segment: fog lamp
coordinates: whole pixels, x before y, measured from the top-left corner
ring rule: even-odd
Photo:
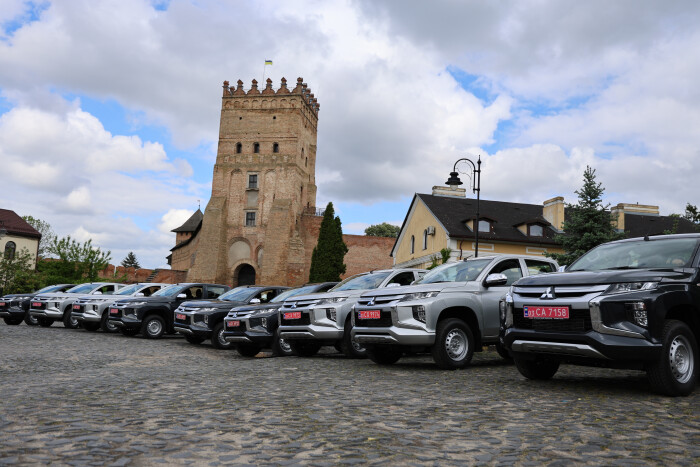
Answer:
[[[425,307],[422,305],[412,306],[413,316],[415,320],[425,323],[426,321],[425,311]]]
[[[336,322],[337,318],[336,309],[332,308],[328,308],[327,310],[326,308],[326,315],[329,320]]]
[[[643,327],[648,327],[648,322],[647,311],[645,303],[640,301],[641,302],[634,302],[628,303],[628,307],[632,312],[632,316],[636,324]]]

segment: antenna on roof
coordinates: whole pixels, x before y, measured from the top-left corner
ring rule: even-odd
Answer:
[[[649,238],[648,232],[644,237],[644,241],[647,241],[651,240]]]

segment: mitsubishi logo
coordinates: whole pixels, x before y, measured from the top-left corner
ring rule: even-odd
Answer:
[[[374,304],[374,302],[375,298],[371,298],[369,302],[368,301],[367,306],[373,306]]]
[[[554,287],[548,287],[545,291],[540,297],[542,299],[555,299],[556,297],[554,290]]]
[[[297,305],[298,304],[294,303],[289,307],[293,309],[297,308]]]

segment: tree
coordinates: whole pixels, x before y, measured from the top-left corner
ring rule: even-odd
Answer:
[[[595,170],[587,166],[583,176],[584,182],[582,188],[576,191],[578,195],[578,201],[576,205],[567,204],[568,212],[567,218],[563,224],[563,234],[556,235],[555,240],[563,246],[564,254],[549,253],[545,255],[553,258],[562,265],[567,265],[592,248],[606,242],[624,238],[626,234],[617,231],[612,223],[612,215],[607,209],[610,205],[603,205],[602,198],[604,189],[600,183],[596,183]]]
[[[380,224],[371,225],[365,229],[365,235],[369,236],[386,237],[391,237],[395,238],[399,235],[400,227],[385,222]]]
[[[122,266],[126,268],[134,268],[139,269],[140,265],[136,257],[133,252],[129,252],[128,254],[121,263],[121,267]]]
[[[51,226],[48,222],[29,216],[22,216],[22,219],[28,223],[34,228],[42,234],[42,236],[39,242],[38,253],[38,257],[42,258],[46,256],[51,245],[56,237],[56,236]]]
[[[32,291],[36,288],[36,278],[32,266],[32,256],[25,247],[20,251],[15,253],[12,258],[8,255],[0,255],[0,295],[12,293],[20,293]]]
[[[700,213],[698,210],[697,206],[687,203],[685,212],[683,216],[686,219],[692,222],[697,225],[700,225]]]
[[[320,229],[317,244],[313,251],[312,256],[309,280],[311,282],[339,281],[342,274],[347,270],[343,260],[348,249],[342,238],[342,229],[339,217],[334,217],[334,211],[332,203],[328,202]]]
[[[69,281],[78,281],[83,280],[93,281],[97,280],[99,271],[104,269],[108,265],[111,258],[111,251],[102,252],[99,247],[93,247],[91,239],[81,244],[68,236],[59,240],[55,238],[47,252],[56,256],[58,260],[68,264],[66,272],[70,272],[70,277],[65,277]]]

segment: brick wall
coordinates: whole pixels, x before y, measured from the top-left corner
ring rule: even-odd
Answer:
[[[126,283],[146,282],[149,276],[153,273],[154,269],[147,269],[125,268],[121,266],[109,265],[99,273],[99,278],[105,280],[111,280],[120,279],[126,274]],[[155,276],[150,282],[174,284],[185,281],[187,272],[183,271],[168,269],[160,269]]]
[[[348,247],[348,252],[345,256],[346,272],[341,278],[345,278],[351,275],[376,269],[387,269],[393,267],[393,258],[389,255],[396,239],[387,237],[378,237],[362,235],[343,235],[343,239]]]

